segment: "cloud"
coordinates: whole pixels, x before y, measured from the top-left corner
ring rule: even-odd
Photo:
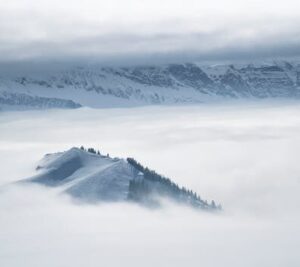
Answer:
[[[299,57],[299,26],[300,22],[299,4],[296,0],[278,1],[252,1],[248,0],[242,1],[233,0],[219,1],[215,0],[204,3],[192,0],[184,1],[179,0],[153,1],[101,1],[87,0],[83,5],[81,1],[37,1],[28,0],[21,2],[17,1],[3,2],[0,6],[0,42],[1,62],[16,61],[94,61],[110,63],[162,61],[203,60],[249,59],[271,57]]]
[[[57,191],[39,187],[12,187],[0,192],[0,266],[20,266],[25,262],[31,266],[100,266],[200,266],[264,266],[299,266],[298,245],[300,238],[298,229],[300,220],[299,191],[300,112],[297,104],[259,104],[223,105],[206,105],[191,107],[149,107],[126,109],[109,109],[103,110],[83,109],[68,111],[37,111],[2,113],[0,120],[1,141],[0,145],[1,185],[32,175],[36,164],[43,154],[62,150],[81,145],[95,147],[114,156],[133,156],[146,165],[184,185],[197,191],[203,198],[214,199],[224,205],[224,212],[217,215],[196,212],[192,210],[168,204],[161,210],[149,211],[136,206],[124,204],[88,205],[74,205],[68,197],[57,195]]]

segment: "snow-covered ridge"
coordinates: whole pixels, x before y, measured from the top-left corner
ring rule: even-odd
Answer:
[[[81,105],[71,100],[62,99],[53,97],[48,97],[32,96],[27,94],[21,93],[13,93],[4,91],[0,92],[0,106],[3,109],[45,109],[57,108],[72,109],[81,107]]]
[[[91,66],[76,67],[50,73],[23,75],[18,74],[13,77],[0,77],[0,92],[20,93],[33,96],[71,100],[84,106],[99,107],[125,106],[153,104],[194,103],[217,100],[243,98],[300,98],[300,64],[296,62],[278,61],[272,61],[267,63],[246,64],[216,65],[209,66],[196,63],[174,64],[150,66],[120,67],[100,67],[95,65]]]
[[[69,195],[78,200],[93,203],[101,201],[108,201],[112,202],[119,201],[131,201],[146,205],[159,205],[159,198],[166,198],[179,203],[202,209],[218,209],[214,202],[210,204],[206,201],[202,200],[197,194],[184,188],[181,188],[169,179],[162,176],[144,167],[131,158],[126,160],[102,155],[93,149],[87,151],[83,148],[73,148],[67,151],[51,154],[47,154],[37,166],[38,175],[21,181],[23,183],[37,183],[45,186],[58,188],[59,192]]]

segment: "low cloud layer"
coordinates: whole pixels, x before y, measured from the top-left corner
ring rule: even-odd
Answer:
[[[31,0],[21,1],[14,1],[0,3],[0,42],[1,62],[22,61],[62,61],[71,62],[94,61],[106,63],[138,63],[167,61],[206,60],[218,60],[257,59],[269,57],[300,57],[299,39],[300,11],[299,1],[294,0],[280,1],[254,1],[246,0],[242,1],[234,0],[201,2],[193,0],[142,1],[132,0],[126,2],[117,0],[109,1],[101,1],[87,0],[84,4],[80,1],[53,1],[45,0],[36,2]]]
[[[299,213],[300,207],[299,189],[300,113],[299,106],[295,104],[260,104],[226,106],[168,107],[149,107],[129,109],[113,109],[101,110],[83,109],[68,111],[37,111],[2,113],[0,120],[0,139],[1,185],[33,175],[38,160],[46,153],[64,150],[74,146],[84,145],[98,148],[104,153],[123,157],[132,156],[151,168],[196,191],[205,199],[214,199],[224,205],[224,212],[217,215],[196,212],[188,208],[175,206],[169,203],[161,210],[150,211],[137,206],[124,204],[110,204],[94,206],[84,205],[74,205],[68,197],[58,196],[56,191],[38,187],[1,187],[0,198],[0,266],[20,266],[25,263],[31,266],[121,266],[236,266],[254,267],[299,266],[298,250],[300,238],[298,229],[300,221]]]

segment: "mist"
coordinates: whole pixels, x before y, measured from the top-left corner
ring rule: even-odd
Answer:
[[[89,266],[264,266],[299,266],[298,250],[300,243],[299,225],[300,221],[300,167],[299,163],[300,149],[300,107],[296,102],[288,103],[243,103],[193,106],[124,108],[120,109],[92,109],[9,112],[0,112],[0,160],[1,164],[0,183],[0,266]],[[166,202],[161,209],[149,210],[136,205],[119,203],[113,204],[86,205],[75,204],[69,197],[57,194],[55,190],[38,186],[14,186],[8,184],[35,174],[35,168],[44,154],[64,150],[80,145],[94,147],[104,153],[119,157],[134,157],[144,165],[197,192],[203,198],[221,203],[224,210],[217,214],[198,211]]]

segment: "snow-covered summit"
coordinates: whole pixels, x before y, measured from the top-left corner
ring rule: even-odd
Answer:
[[[47,154],[39,164],[37,168],[40,174],[30,179],[30,181],[35,182],[49,186],[62,188],[62,190],[77,198],[80,198],[86,201],[111,200],[125,200],[128,192],[129,181],[133,178],[132,172],[127,163],[121,159],[113,159],[109,157],[95,154],[75,147],[67,151],[51,154]]]
[[[54,187],[58,188],[60,192],[68,194],[74,198],[84,202],[115,201],[132,201],[144,204],[159,204],[159,198],[164,197],[180,203],[203,209],[213,209],[217,208],[214,203],[210,204],[203,200],[194,192],[181,188],[169,179],[162,176],[144,167],[133,159],[129,158],[126,160],[102,155],[93,149],[86,150],[82,148],[74,148],[67,151],[45,155],[37,167],[38,174],[28,179],[22,180],[22,182],[37,183],[49,187]]]

